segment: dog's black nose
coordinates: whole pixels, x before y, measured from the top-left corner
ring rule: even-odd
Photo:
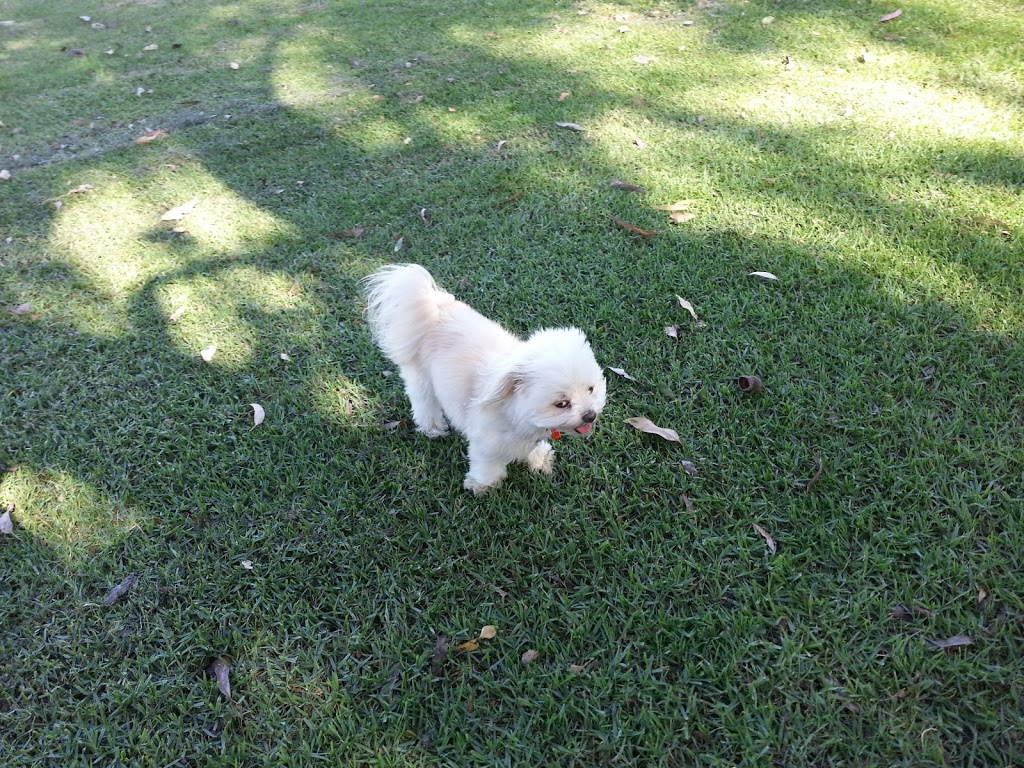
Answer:
[[[581,417],[582,421],[587,424],[592,423],[596,420],[597,414],[591,410],[584,413]]]

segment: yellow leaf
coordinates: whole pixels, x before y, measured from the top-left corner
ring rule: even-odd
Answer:
[[[479,639],[488,640],[493,639],[496,635],[497,630],[495,626],[491,625],[485,625],[481,630],[479,637]]]
[[[476,651],[479,647],[479,643],[475,640],[470,640],[456,646],[456,650],[469,652],[470,651]]]

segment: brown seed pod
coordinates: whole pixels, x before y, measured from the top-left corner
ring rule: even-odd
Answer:
[[[755,375],[742,375],[737,378],[737,384],[740,390],[747,394],[759,392],[764,388],[761,379]]]

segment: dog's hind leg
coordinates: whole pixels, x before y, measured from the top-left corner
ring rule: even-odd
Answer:
[[[405,387],[406,392],[412,407],[414,420],[419,431],[429,437],[441,437],[450,433],[441,405],[436,396],[430,380],[418,368],[410,366],[401,367],[401,374]]]
[[[488,454],[476,446],[471,439],[468,450],[470,465],[469,470],[464,479],[464,488],[472,491],[476,496],[480,496],[499,486],[507,475],[507,461]]]

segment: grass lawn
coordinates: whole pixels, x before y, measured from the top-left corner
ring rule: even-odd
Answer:
[[[695,3],[579,0],[252,0],[248,2],[0,0],[0,506],[10,510],[11,531],[0,533],[0,764],[7,766],[1018,766],[1024,764],[1024,428],[1024,14],[1018,0],[701,0]],[[456,436],[433,442],[413,431],[401,383],[368,337],[359,280],[382,263],[418,261],[452,292],[516,332],[572,323],[586,331],[609,378],[609,405],[590,438],[560,440],[553,478],[514,468],[504,488],[478,500],[462,489],[465,444]],[[640,415],[679,432],[679,444],[636,431],[624,421]],[[111,606],[103,598],[133,573],[138,583]],[[741,393],[737,376],[759,375],[764,391]],[[226,673],[230,694],[209,672],[216,663]]]

